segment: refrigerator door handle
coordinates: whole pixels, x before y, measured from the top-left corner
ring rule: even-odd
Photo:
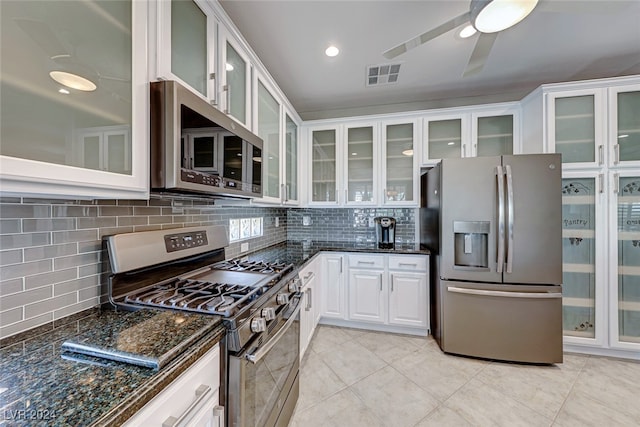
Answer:
[[[514,298],[549,299],[562,298],[562,292],[515,292],[503,291],[487,290],[462,288],[450,286],[446,288],[450,292],[465,294],[486,296],[490,296]]]
[[[502,166],[496,166],[497,189],[498,195],[498,227],[497,264],[496,268],[498,273],[503,273],[504,258],[505,228],[504,201],[504,175]]]
[[[506,172],[507,184],[506,190],[508,210],[507,215],[507,230],[508,238],[506,264],[506,273],[512,273],[514,246],[514,202],[513,183],[511,166],[506,164],[505,168]]]

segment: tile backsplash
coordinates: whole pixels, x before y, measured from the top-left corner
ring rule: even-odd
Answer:
[[[154,195],[148,200],[56,200],[0,196],[0,339],[97,305],[105,298],[101,294],[108,272],[103,272],[103,260],[102,236],[113,234],[204,225],[228,225],[231,218],[264,217],[264,236],[232,243],[226,249],[227,258],[240,255],[240,244],[248,241],[250,252],[287,240],[302,240],[356,242],[375,241],[375,229],[368,224],[376,216],[393,216],[397,219],[396,242],[411,243],[415,241],[415,221],[416,209],[334,208],[324,209],[241,206],[226,206],[227,202],[203,198],[165,195]]]
[[[289,240],[299,240],[332,241],[364,243],[365,242],[375,242],[376,237],[372,219],[378,216],[388,216],[396,218],[396,243],[415,243],[415,223],[417,209],[413,208],[325,208],[321,209],[305,208],[290,208],[287,213],[287,234]]]
[[[97,200],[93,201],[59,200],[12,197],[0,197],[0,339],[96,305],[100,302],[101,283],[107,279],[102,271],[102,236],[129,232],[205,225],[223,225],[228,227],[229,219],[260,216],[264,218],[264,236],[248,240],[250,250],[257,250],[287,239],[286,209],[258,207],[220,207],[219,201],[193,197],[157,196],[147,200]],[[231,258],[240,254],[240,241],[227,246],[226,255]],[[279,227],[275,227],[275,217],[279,217]]]

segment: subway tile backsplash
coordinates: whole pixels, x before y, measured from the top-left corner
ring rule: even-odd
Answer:
[[[205,225],[222,225],[228,227],[229,219],[263,216],[264,236],[248,240],[250,252],[287,240],[302,240],[356,242],[375,241],[375,229],[370,226],[370,220],[376,216],[393,216],[397,219],[396,242],[411,243],[415,241],[415,209],[335,208],[324,209],[243,206],[224,206],[223,202],[206,198],[163,195],[153,195],[149,201],[131,200],[56,200],[0,196],[0,339],[97,305],[104,300],[103,290],[107,275],[104,269],[106,257],[103,253],[102,237],[110,234]],[[226,251],[227,258],[241,255],[240,244],[247,241],[230,243]],[[279,217],[279,227],[275,227],[275,217]],[[306,216],[310,225],[302,225]]]
[[[87,201],[8,197],[0,197],[0,339],[99,304],[106,275],[103,270],[103,260],[102,237],[110,234],[205,225],[228,225],[229,219],[256,216],[264,217],[264,236],[248,240],[251,251],[287,240],[286,209],[261,207],[229,207],[217,206],[221,202],[203,198],[155,195],[149,200],[105,200]],[[240,242],[234,242],[227,247],[226,253],[229,258],[240,255]],[[275,227],[275,216],[279,217],[280,227]]]

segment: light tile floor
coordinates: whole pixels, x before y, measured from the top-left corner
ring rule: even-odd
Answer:
[[[290,427],[338,426],[342,427],[509,426],[640,426],[640,362],[565,353],[564,363],[551,366],[537,366],[485,361],[443,354],[431,337],[423,338],[319,325],[301,366],[300,397]]]

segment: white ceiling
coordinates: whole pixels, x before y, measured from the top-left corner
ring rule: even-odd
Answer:
[[[461,78],[478,36],[462,40],[451,31],[392,60],[384,59],[382,52],[469,10],[470,0],[426,1],[382,0],[331,1],[325,0],[220,0],[221,4],[302,118],[306,120],[518,100],[541,84],[634,74],[640,74],[640,0],[541,0],[532,14],[519,24],[500,33],[482,71],[466,78]],[[365,78],[367,65],[402,63],[398,84],[367,88]],[[340,48],[340,55],[334,58],[324,56],[324,49],[332,43]]]

